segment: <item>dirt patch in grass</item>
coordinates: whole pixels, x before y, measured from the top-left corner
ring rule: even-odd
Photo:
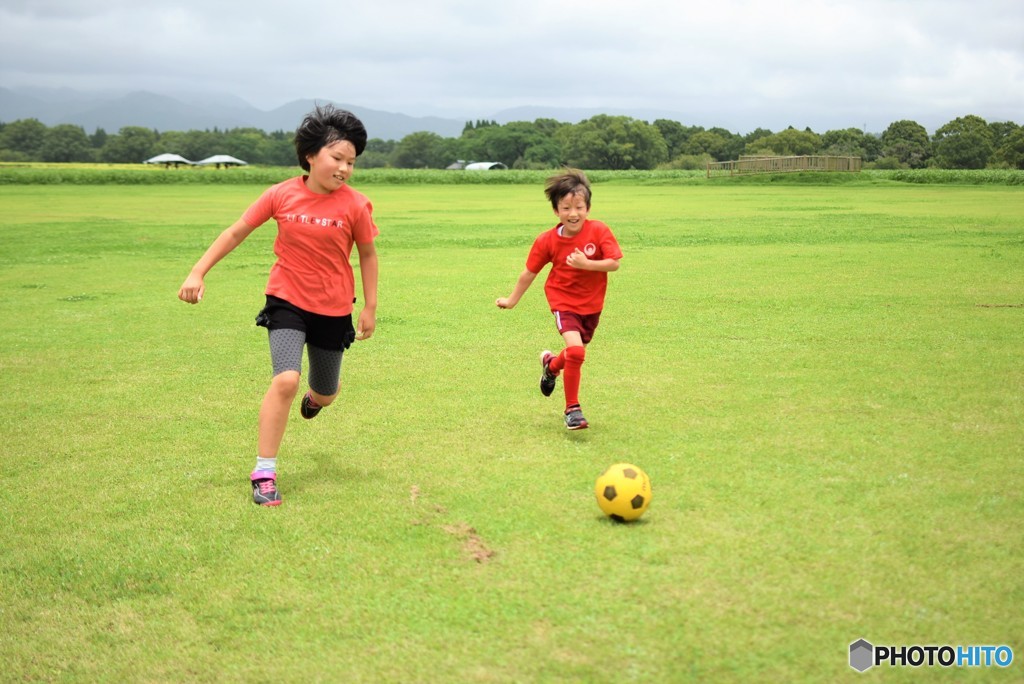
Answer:
[[[448,513],[446,508],[437,504],[422,505],[420,500],[425,498],[419,486],[413,485],[410,490],[410,503],[419,515],[410,521],[412,525],[439,525],[441,529],[458,540],[465,555],[476,562],[482,564],[488,563],[497,554],[494,550],[488,547],[474,527],[464,522],[460,522],[453,524],[445,524],[440,518]]]
[[[472,559],[481,564],[489,562],[495,555],[495,551],[487,547],[487,546],[474,528],[465,523],[459,523],[454,525],[445,525],[442,529],[460,540],[462,545],[463,551]]]

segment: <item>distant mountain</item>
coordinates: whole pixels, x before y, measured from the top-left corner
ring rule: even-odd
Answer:
[[[160,131],[179,131],[254,127],[269,132],[294,130],[303,116],[318,103],[326,103],[330,100],[296,100],[269,111],[261,110],[236,97],[223,94],[194,93],[169,95],[143,91],[131,92],[86,92],[69,89],[19,88],[13,89],[0,87],[0,122],[34,118],[47,125],[72,124],[81,126],[90,134],[100,128],[111,134],[126,126],[139,126]],[[361,106],[334,102],[338,106],[352,111],[364,122],[372,139],[399,140],[414,132],[428,131],[450,139],[460,137],[466,122],[477,117],[455,119],[432,116],[419,117],[377,110]],[[526,106],[502,110],[485,119],[504,124],[514,121],[534,121],[538,119],[552,119],[565,123],[576,123],[600,114],[630,117],[651,122],[659,118],[687,122],[686,116],[676,112],[649,110],[625,110],[586,108],[562,108]]]
[[[240,99],[227,96],[207,96],[175,97],[147,92],[133,92],[125,94],[85,93],[68,89],[12,89],[0,87],[0,121],[9,122],[21,119],[34,118],[49,126],[60,124],[81,125],[89,134],[99,127],[111,134],[126,126],[139,126],[160,131],[180,131],[253,127],[269,132],[280,130],[293,131],[303,116],[318,103],[323,104],[329,100],[301,100],[288,103],[271,111],[259,110]],[[445,137],[459,137],[466,121],[433,117],[416,117],[339,103],[333,103],[355,113],[365,124],[371,138],[398,140],[414,132],[429,131]]]

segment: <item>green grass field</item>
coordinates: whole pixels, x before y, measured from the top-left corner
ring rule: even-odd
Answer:
[[[0,454],[3,458],[0,539],[0,679],[8,681],[165,681],[540,682],[833,681],[858,675],[848,666],[848,644],[861,637],[876,644],[1007,644],[1017,657],[1009,669],[927,670],[928,677],[1020,682],[1024,649],[1024,188],[909,185],[887,182],[833,186],[730,183],[648,187],[624,183],[596,184],[592,215],[614,228],[626,255],[610,283],[606,313],[584,364],[582,398],[592,429],[569,434],[560,423],[561,388],[548,400],[537,392],[538,350],[559,344],[538,280],[516,310],[499,311],[493,301],[511,289],[534,236],[554,222],[539,186],[367,186],[380,228],[381,287],[377,334],[345,355],[341,400],[308,423],[294,411],[278,464],[285,505],[269,511],[252,505],[247,477],[254,461],[256,412],[270,373],[265,332],[253,325],[272,255],[273,226],[265,226],[211,272],[201,306],[177,302],[177,288],[204,249],[263,189],[256,186],[1,186],[0,255]],[[651,475],[655,499],[642,521],[624,526],[600,517],[592,483],[608,464],[632,460]],[[917,681],[925,672],[876,668],[862,677]]]

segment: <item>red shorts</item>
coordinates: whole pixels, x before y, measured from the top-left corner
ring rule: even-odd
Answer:
[[[601,314],[601,312],[583,315],[570,312],[558,311],[554,311],[555,320],[559,333],[563,333],[570,331],[574,331],[579,332],[583,343],[588,344],[592,339],[598,325]]]

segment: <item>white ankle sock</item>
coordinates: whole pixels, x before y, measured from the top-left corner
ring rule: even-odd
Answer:
[[[276,458],[265,458],[257,457],[255,471],[261,471],[276,472]]]

